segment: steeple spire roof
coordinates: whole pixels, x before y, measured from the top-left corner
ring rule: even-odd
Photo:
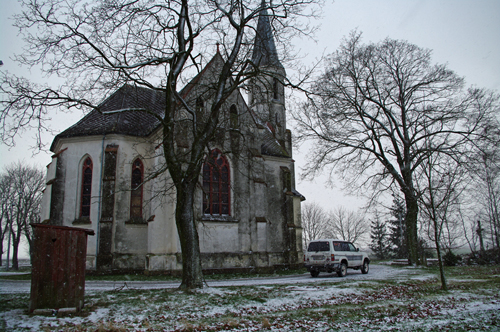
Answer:
[[[266,7],[266,1],[262,0],[261,6],[261,10],[259,16],[254,45],[252,59],[253,62],[261,66],[276,66],[282,68],[283,67],[279,60],[268,15]]]

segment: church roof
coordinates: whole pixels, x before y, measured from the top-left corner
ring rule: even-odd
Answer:
[[[142,87],[125,84],[106,99],[97,107],[75,124],[62,132],[55,137],[51,147],[51,152],[55,147],[55,143],[59,138],[63,138],[110,134],[120,134],[138,137],[143,137],[148,136],[160,125],[160,121],[155,115],[163,117],[165,109],[165,94],[162,92]],[[209,68],[218,64],[223,61],[220,53],[217,53],[198,75],[197,75],[184,87],[180,93],[181,97],[186,97],[207,70]]]
[[[163,117],[165,109],[165,94],[161,91],[125,84],[93,110],[79,121],[56,136],[50,150],[54,152],[56,142],[61,138],[77,137],[98,135],[119,134],[137,137],[146,137],[152,134],[160,125],[160,120],[155,115]],[[272,128],[258,117],[252,109],[248,108],[256,126],[263,129],[262,138],[261,154],[280,157],[290,157],[284,147],[276,138]],[[188,97],[192,90],[203,78],[208,71],[216,71],[223,61],[222,56],[218,52],[198,75],[197,75],[180,91],[180,95],[184,98]]]
[[[155,128],[159,125],[159,120],[152,114],[146,113],[149,112],[162,116],[165,109],[165,102],[163,93],[151,89],[129,85],[124,85],[115,92],[98,106],[98,109],[94,109],[75,124],[57,135],[51,148],[51,151],[57,139],[62,138],[97,135],[112,134],[120,134],[140,137],[150,135]]]
[[[265,0],[263,0],[261,6],[262,8],[259,16],[252,57],[252,62],[261,66],[275,66],[283,69],[283,67],[279,59],[275,44],[268,13],[267,12]]]
[[[261,153],[265,155],[271,156],[282,157],[290,157],[284,146],[277,140],[270,123],[267,123],[263,131],[262,137]]]

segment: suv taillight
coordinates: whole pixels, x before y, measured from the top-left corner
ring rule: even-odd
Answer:
[[[333,254],[331,254],[331,261],[333,262],[335,259],[335,255]]]

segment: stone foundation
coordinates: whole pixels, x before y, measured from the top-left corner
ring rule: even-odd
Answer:
[[[202,269],[205,274],[238,273],[271,273],[277,270],[302,267],[302,263],[300,260],[290,263],[284,261],[283,253],[277,253],[260,252],[256,253],[201,253]],[[182,260],[181,253],[173,254],[150,254],[146,255],[128,254],[113,254],[113,268],[105,270],[97,270],[95,264],[95,256],[87,256],[87,272],[91,274],[136,273],[144,273],[149,275],[156,274],[167,274],[178,275],[182,274]]]

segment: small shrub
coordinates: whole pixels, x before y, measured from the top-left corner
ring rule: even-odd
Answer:
[[[494,249],[485,250],[482,254],[479,252],[474,252],[468,255],[466,258],[467,265],[477,265],[475,264],[483,265],[496,264],[500,264],[500,248],[492,248]]]
[[[462,260],[460,256],[456,255],[450,250],[449,249],[443,257],[443,262],[445,266],[455,266]]]

